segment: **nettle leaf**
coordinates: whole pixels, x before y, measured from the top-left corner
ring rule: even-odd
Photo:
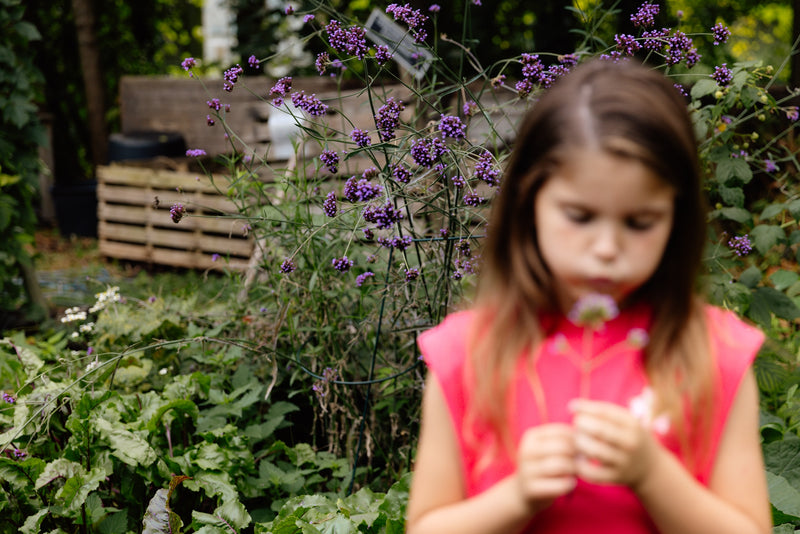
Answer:
[[[755,226],[750,233],[753,243],[760,254],[766,254],[772,247],[785,240],[785,232],[780,226],[772,225],[762,225],[764,224]]]
[[[742,158],[736,158],[731,157],[719,161],[715,175],[717,181],[721,184],[726,184],[730,181],[735,179],[744,184],[749,183],[753,175],[752,170],[747,162]]]
[[[743,208],[735,207],[726,207],[717,211],[726,219],[732,220],[740,223],[745,223],[751,220],[751,215],[749,211]]]
[[[800,439],[794,438],[779,441],[767,444],[763,447],[765,466],[767,470],[777,475],[784,477],[796,490],[800,491]]]
[[[783,291],[795,284],[800,279],[800,275],[795,272],[783,270],[778,270],[769,277],[776,290]]]
[[[691,89],[691,96],[693,100],[697,100],[703,97],[716,92],[717,88],[717,83],[713,79],[707,78],[702,78],[693,85]]]
[[[786,208],[786,203],[774,203],[765,207],[760,216],[760,220],[769,219],[775,217],[783,212]]]
[[[157,458],[157,454],[145,440],[125,428],[124,424],[119,422],[113,423],[102,418],[98,418],[93,422],[96,428],[102,437],[108,441],[111,447],[113,455],[125,463],[131,466],[141,465],[146,467],[152,464]]]
[[[739,208],[743,208],[745,199],[744,191],[739,187],[728,187],[721,185],[718,191],[723,201],[726,205]]]
[[[770,287],[759,287],[753,291],[753,298],[748,311],[748,316],[752,319],[760,324],[767,326],[771,324],[771,315],[791,321],[800,316],[800,310],[794,302],[786,295]]]
[[[796,199],[786,205],[787,209],[795,220],[800,221],[800,199]]]
[[[775,508],[785,516],[789,516],[791,520],[800,520],[800,492],[789,484],[789,482],[783,477],[768,471],[766,473],[770,498],[770,501]]]
[[[756,266],[752,266],[742,272],[739,278],[739,282],[745,286],[751,289],[755,288],[758,285],[762,278],[762,273]]]

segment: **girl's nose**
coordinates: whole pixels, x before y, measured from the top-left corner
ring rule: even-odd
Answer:
[[[599,227],[597,232],[594,237],[591,250],[595,256],[602,261],[607,262],[614,260],[621,250],[621,231],[613,224],[604,224]]]

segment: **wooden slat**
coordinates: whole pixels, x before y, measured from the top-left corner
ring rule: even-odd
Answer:
[[[98,225],[98,235],[102,241],[117,241],[146,244],[186,250],[195,250],[206,251],[210,253],[226,253],[238,256],[248,257],[252,251],[252,243],[248,240],[221,237],[192,231],[169,230],[161,228],[136,226],[110,223],[106,221],[100,221]]]
[[[99,220],[110,222],[124,223],[136,225],[149,225],[170,228],[175,225],[169,214],[169,205],[161,205],[157,210],[150,206],[137,206],[117,204],[99,203],[98,208],[98,216]],[[226,217],[187,216],[178,223],[181,229],[198,230],[208,233],[215,233],[234,237],[242,235],[242,228],[246,221],[240,218]]]
[[[214,269],[221,270],[228,269],[240,271],[247,269],[247,261],[231,257],[229,263],[223,256],[214,262],[212,254],[204,254],[194,251],[183,251],[171,249],[163,249],[151,246],[105,241],[100,241],[99,248],[101,254],[111,257],[136,261],[169,265],[180,267],[202,269]]]

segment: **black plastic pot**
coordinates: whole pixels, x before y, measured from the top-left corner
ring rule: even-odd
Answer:
[[[140,131],[123,134],[118,133],[110,134],[108,148],[108,162],[114,162],[132,160],[141,160],[154,158],[159,156],[174,157],[185,157],[186,147],[185,141],[181,133],[154,131]]]
[[[51,192],[54,204],[59,232],[64,236],[76,235],[83,237],[97,237],[97,228],[98,224],[97,211],[96,181],[86,181],[81,183],[66,185],[56,185],[52,187]]]

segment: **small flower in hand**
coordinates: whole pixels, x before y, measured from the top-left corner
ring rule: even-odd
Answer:
[[[617,317],[619,313],[617,305],[613,298],[608,295],[598,294],[590,294],[581,298],[577,301],[568,315],[570,321],[579,326],[586,326],[593,329],[597,329],[605,323]]]

